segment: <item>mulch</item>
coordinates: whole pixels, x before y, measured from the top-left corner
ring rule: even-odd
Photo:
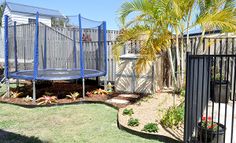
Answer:
[[[114,93],[107,95],[97,95],[87,96],[86,94],[85,98],[82,98],[82,86],[83,85],[70,82],[54,81],[55,82],[45,81],[41,81],[37,83],[36,84],[36,92],[37,98],[39,98],[48,93],[50,93],[50,96],[56,96],[58,99],[57,103],[53,105],[62,105],[84,102],[92,102],[96,103],[97,102],[102,103],[111,98],[122,99],[129,100],[131,105],[133,103],[137,100],[130,99],[123,97],[119,97],[119,93],[114,92]],[[22,96],[19,98],[10,98],[4,97],[6,98],[0,98],[0,102],[4,103],[8,103],[22,106],[26,107],[29,106],[37,106],[37,103],[31,102],[25,102],[24,97],[28,96],[32,97],[32,85],[30,82],[26,82],[23,84],[25,85],[18,88],[12,88],[9,90],[16,92],[22,92]],[[99,88],[103,88],[104,87],[97,86],[96,82],[90,81],[88,81],[86,85],[86,92],[90,92],[94,90]],[[76,92],[80,93],[80,98],[74,100],[67,98],[66,99],[66,95]],[[128,105],[114,104],[110,104],[116,108],[122,108]]]

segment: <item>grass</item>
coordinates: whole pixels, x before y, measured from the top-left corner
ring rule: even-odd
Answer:
[[[159,141],[141,138],[120,130],[117,127],[116,119],[117,111],[114,109],[104,105],[94,104],[89,104],[73,105],[43,108],[28,109],[12,105],[4,104],[0,104],[0,133],[1,143],[34,143],[62,143],[66,142],[71,143],[95,143],[99,142],[106,143],[149,143],[155,143]]]

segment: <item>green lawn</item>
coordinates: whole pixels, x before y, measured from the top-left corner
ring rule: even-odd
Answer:
[[[117,111],[110,107],[104,105],[96,104],[87,104],[73,105],[43,108],[28,109],[17,106],[5,104],[0,104],[0,143],[40,143],[44,142],[53,143],[118,143],[155,143],[159,141],[144,139],[130,134],[124,131],[119,130],[116,123],[117,115],[116,117]]]

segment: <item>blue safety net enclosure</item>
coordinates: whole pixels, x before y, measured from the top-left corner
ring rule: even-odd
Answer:
[[[40,22],[40,13],[35,13],[35,21],[28,24],[20,24],[20,25],[13,21],[12,22],[6,14],[5,18],[4,28],[5,48],[5,73],[6,79],[12,78],[16,79],[33,80],[33,99],[36,99],[35,90],[35,81],[40,80],[65,80],[82,79],[83,83],[83,97],[85,93],[85,86],[84,79],[98,77],[107,75],[107,58],[106,35],[106,21],[96,21],[85,18],[80,15],[72,16],[67,16],[57,22],[62,26],[58,27],[50,27],[56,21],[52,21],[51,25],[45,24]]]

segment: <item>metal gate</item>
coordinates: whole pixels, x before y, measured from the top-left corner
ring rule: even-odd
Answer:
[[[188,52],[187,57],[186,80],[185,114],[185,119],[184,142],[200,142],[232,143],[236,143],[236,123],[234,123],[236,117],[235,108],[235,103],[236,97],[235,93],[236,69],[236,55],[190,55]]]

